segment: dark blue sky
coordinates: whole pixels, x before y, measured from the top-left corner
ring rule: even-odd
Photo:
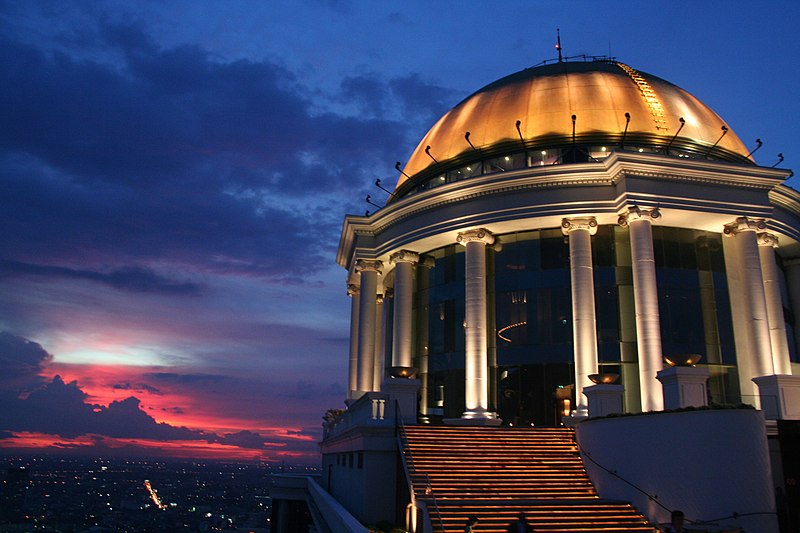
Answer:
[[[192,452],[266,458],[314,456],[323,411],[341,406],[345,394],[349,305],[342,272],[334,261],[342,217],[367,210],[364,195],[385,196],[371,184],[378,177],[388,186],[396,181],[395,160],[404,161],[433,122],[467,95],[498,78],[553,57],[556,28],[560,28],[565,55],[608,55],[683,87],[714,109],[748,146],[765,141],[755,159],[769,167],[782,151],[788,169],[800,160],[797,100],[800,5],[780,2],[360,2],[309,0],[292,2],[65,2],[0,2],[0,332],[0,421],[0,444],[11,449],[41,445],[69,449],[157,452],[179,442]]]

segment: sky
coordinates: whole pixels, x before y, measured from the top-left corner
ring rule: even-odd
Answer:
[[[609,55],[688,90],[716,111],[749,148],[764,143],[754,158],[763,166],[800,167],[798,77],[800,3],[727,1],[576,2],[335,1],[0,1],[0,452],[276,461],[316,464],[324,411],[345,406],[350,306],[343,271],[334,261],[344,215],[376,210],[364,198],[382,203],[387,196],[373,181],[391,188],[397,180],[394,162],[406,160],[430,126],[463,98],[492,81],[554,57],[556,28],[560,29],[564,55]]]

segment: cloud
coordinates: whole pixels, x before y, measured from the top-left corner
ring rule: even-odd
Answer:
[[[332,383],[325,385],[320,384],[303,380],[298,380],[295,384],[294,389],[287,392],[285,396],[297,399],[309,399],[314,398],[342,396],[347,392],[341,383]]]
[[[46,351],[40,344],[7,332],[0,332],[0,367],[2,367],[2,379],[0,379],[0,397],[7,393],[16,396],[41,385],[45,380],[39,376],[40,371],[52,360],[53,356]]]
[[[143,373],[143,378],[159,382],[188,385],[203,385],[220,384],[233,379],[228,376],[218,374],[186,373],[162,372]]]
[[[12,261],[0,261],[0,276],[12,276],[17,275],[40,276],[54,278],[81,279],[100,282],[116,289],[133,292],[157,292],[161,293],[195,295],[202,289],[198,284],[189,282],[179,282],[158,274],[151,269],[139,267],[128,267],[120,268],[107,272],[100,272],[56,266],[36,265]]]
[[[104,17],[85,5],[77,14],[55,7],[29,24],[53,23],[37,38],[11,24],[25,9],[0,17],[0,84],[0,227],[0,320],[14,331],[40,335],[59,349],[60,363],[79,361],[150,357],[149,362],[188,365],[181,370],[95,377],[88,368],[44,379],[41,372],[53,359],[40,345],[12,335],[0,338],[0,431],[54,434],[65,441],[95,435],[117,438],[238,442],[273,447],[300,440],[313,448],[319,404],[339,404],[345,391],[333,378],[297,380],[293,355],[302,351],[307,360],[346,350],[346,338],[336,338],[323,308],[339,305],[326,291],[343,211],[361,213],[375,178],[392,175],[409,139],[419,134],[418,122],[428,126],[448,91],[411,74],[394,80],[368,73],[322,87],[310,85],[309,76],[267,56],[233,61],[195,45],[159,45],[133,17]],[[241,413],[258,425],[248,432],[224,434],[159,423],[153,415],[175,420],[221,420]],[[283,434],[264,428],[292,426]],[[414,96],[424,97],[424,106],[410,103]],[[347,4],[325,3],[344,12]],[[328,356],[321,368],[333,368]]]
[[[231,445],[239,447],[257,449],[263,449],[268,444],[264,436],[258,434],[247,430],[245,430],[235,433],[226,434],[219,438],[209,441],[226,445]]]
[[[0,248],[11,269],[32,275],[81,278],[127,290],[195,292],[200,288],[194,282],[178,281],[154,268],[154,263],[173,268],[255,276],[296,283],[329,263],[322,254],[333,254],[343,203],[360,210],[363,190],[369,189],[376,173],[390,172],[407,135],[409,118],[417,114],[405,104],[402,114],[373,113],[353,116],[338,113],[331,97],[318,96],[281,65],[268,61],[221,61],[195,45],[161,49],[138,26],[97,22],[95,36],[82,46],[101,46],[120,61],[113,64],[63,49],[48,52],[6,36],[0,43],[0,111],[6,119],[0,138],[0,220],[8,230]],[[346,98],[357,96],[360,109],[391,109],[394,96],[426,88],[418,79],[392,83],[377,79],[372,89],[345,86]],[[381,92],[393,95],[387,102]]]
[[[163,395],[164,393],[157,388],[147,384],[142,383],[136,384],[126,383],[116,383],[112,385],[112,388],[120,390],[129,390],[146,392],[151,394],[158,395]]]

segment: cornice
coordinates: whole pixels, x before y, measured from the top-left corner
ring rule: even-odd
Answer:
[[[791,173],[786,170],[715,161],[674,158],[656,154],[621,152],[613,152],[609,157],[599,162],[529,168],[478,177],[446,184],[436,188],[400,199],[369,216],[347,216],[344,221],[337,260],[341,266],[348,268],[354,242],[358,236],[374,237],[406,219],[449,206],[486,197],[507,195],[538,189],[564,189],[577,187],[616,186],[626,177],[639,177],[661,181],[688,182],[719,187],[733,187],[739,189],[761,190],[768,193],[771,202],[800,216],[800,193],[781,184]],[[660,204],[668,198],[672,198],[675,204],[691,205],[693,198],[674,195],[661,196]],[[722,207],[727,205],[723,197],[717,203]]]

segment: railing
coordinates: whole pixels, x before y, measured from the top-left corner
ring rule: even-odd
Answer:
[[[422,511],[426,533],[428,530],[432,531],[432,523],[427,504],[423,501],[421,507],[416,499],[416,494],[414,488],[414,484],[411,475],[411,471],[418,475],[420,474],[413,462],[413,457],[410,450],[405,430],[405,426],[400,415],[400,409],[397,401],[395,401],[395,427],[399,450],[402,461],[403,467],[410,490],[411,496],[411,504]],[[433,503],[435,514],[442,532],[445,531],[438,503],[427,472],[422,472],[425,477],[425,495],[430,498],[430,502]]]
[[[278,500],[300,500],[305,501],[312,516],[313,521],[319,533],[368,533],[367,529],[356,519],[337,501],[318,484],[315,476],[303,475],[282,474],[275,476],[275,484],[273,488],[273,496]]]
[[[341,433],[353,427],[364,425],[382,425],[390,427],[395,423],[386,408],[390,398],[389,394],[377,392],[367,392],[349,406],[343,413],[333,420],[326,422],[323,426],[323,438],[325,439]]]

